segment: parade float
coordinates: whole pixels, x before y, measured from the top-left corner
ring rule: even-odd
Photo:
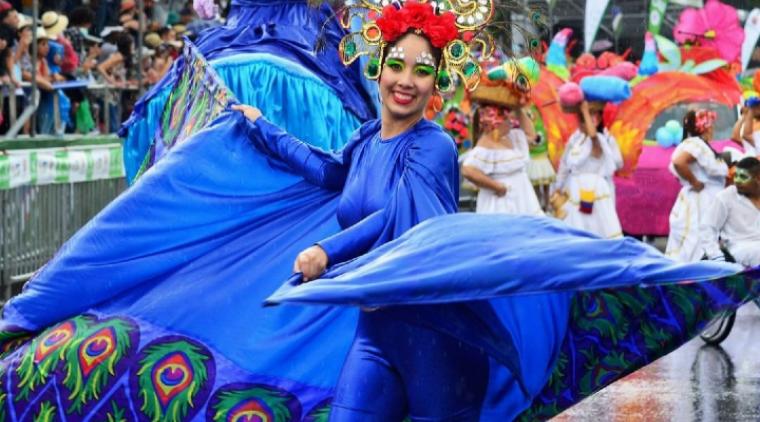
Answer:
[[[668,169],[672,151],[682,138],[681,118],[689,106],[700,104],[719,112],[719,125],[714,146],[720,152],[726,147],[741,148],[729,140],[731,128],[737,118],[736,106],[741,103],[743,92],[753,89],[753,84],[760,85],[758,78],[747,77],[741,85],[736,76],[740,70],[740,51],[744,36],[735,9],[716,0],[708,0],[703,9],[685,9],[675,29],[674,41],[660,35],[646,34],[644,52],[640,61],[632,62],[627,51],[621,55],[605,52],[597,56],[585,52],[571,63],[568,52],[572,36],[572,29],[559,30],[541,58],[540,75],[531,89],[535,125],[543,143],[533,148],[539,154],[545,151],[556,168],[562,155],[566,141],[579,125],[576,115],[563,112],[560,100],[560,87],[567,82],[583,84],[587,77],[605,76],[627,80],[631,96],[622,101],[608,103],[604,109],[604,125],[617,140],[624,159],[624,167],[616,174],[617,208],[624,232],[630,235],[668,236],[668,216],[680,186]]]

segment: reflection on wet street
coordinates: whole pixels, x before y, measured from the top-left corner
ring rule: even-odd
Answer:
[[[688,422],[695,421],[760,421],[760,309],[752,303],[741,308],[731,335],[718,348],[707,346],[698,338],[665,357],[603,390],[553,419],[553,422],[604,421]]]

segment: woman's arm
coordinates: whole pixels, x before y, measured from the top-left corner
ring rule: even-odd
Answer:
[[[592,148],[591,155],[596,158],[600,158],[602,156],[603,152],[598,135],[595,125],[593,124],[593,120],[591,116],[588,102],[584,100],[581,104],[581,110],[582,122],[585,134],[592,140]]]
[[[275,125],[262,118],[261,113],[258,109],[245,105],[234,105],[231,109],[242,112],[246,117],[247,124],[246,128],[249,140],[262,152],[268,156],[284,162],[292,171],[312,183],[321,187],[332,190],[342,190],[350,164],[350,146],[358,140],[358,133],[352,138],[347,147],[348,154],[337,154],[329,153],[306,143],[294,137]]]
[[[751,110],[748,109],[744,116],[743,120],[742,135],[742,139],[747,142],[754,146],[755,146],[754,141],[753,133],[754,125],[754,119]]]
[[[117,65],[123,61],[123,56],[117,52],[108,57],[105,61],[98,65],[97,64],[97,69],[107,82],[112,85],[116,85],[117,81],[111,76],[110,71],[113,67]]]
[[[731,136],[731,140],[740,145],[742,144],[742,129],[747,111],[748,111],[746,107],[742,107],[739,118],[735,123],[733,127]]]
[[[506,187],[501,183],[489,177],[479,169],[471,166],[463,165],[462,168],[462,175],[468,180],[480,188],[492,190],[497,196],[501,197],[505,195],[507,191]]]
[[[697,160],[690,154],[686,152],[682,152],[673,158],[673,163],[676,173],[690,184],[693,190],[699,192],[704,188],[704,184],[695,177],[689,166],[689,165]]]
[[[300,269],[306,281],[317,278],[327,266],[347,261],[363,254],[377,246],[398,237],[411,227],[426,219],[439,215],[456,212],[458,184],[456,147],[448,137],[432,137],[423,140],[412,147],[405,160],[403,173],[395,192],[388,200],[385,208],[376,211],[354,225],[322,241],[299,254],[293,269]]]

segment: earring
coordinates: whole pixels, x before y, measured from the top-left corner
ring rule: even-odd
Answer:
[[[440,93],[436,92],[432,96],[431,100],[433,109],[435,113],[439,113],[442,111],[443,107],[444,101]]]

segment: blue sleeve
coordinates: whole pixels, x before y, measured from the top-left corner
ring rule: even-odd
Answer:
[[[246,119],[248,138],[257,148],[268,156],[285,164],[287,168],[315,185],[331,190],[342,190],[350,164],[350,153],[330,153],[308,144],[294,137],[275,125],[260,117],[254,123]],[[352,141],[347,145],[352,145]]]
[[[419,136],[411,147],[405,160],[403,172],[396,190],[384,208],[375,212],[349,228],[318,243],[325,250],[330,266],[357,257],[380,245],[396,238],[421,221],[440,215],[457,212],[459,179],[456,148],[452,140],[444,134],[429,137]]]

